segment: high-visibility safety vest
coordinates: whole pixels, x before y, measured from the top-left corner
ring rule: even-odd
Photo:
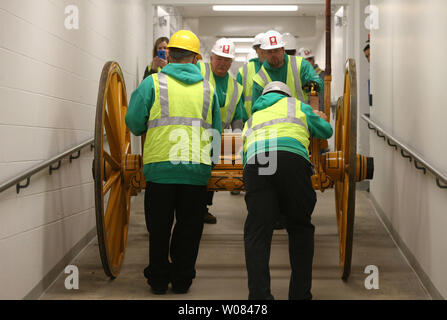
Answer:
[[[303,59],[302,57],[294,56],[289,56],[289,61],[287,67],[287,76],[286,83],[292,92],[292,96],[303,102],[308,102],[308,97],[306,93],[302,90],[301,77],[301,66]],[[258,73],[254,76],[253,81],[260,85],[263,88],[272,81],[269,75],[264,66],[262,66]]]
[[[246,122],[242,133],[243,139],[243,150],[245,154],[251,145],[260,141],[287,137],[295,139],[301,143],[305,147],[308,152],[310,134],[309,133],[307,121],[305,114],[301,110],[301,102],[294,98],[285,97],[271,106],[259,111],[255,112],[250,119]]]
[[[255,63],[254,61],[250,61],[238,70],[241,75],[243,85],[244,99],[244,107],[249,118],[250,116],[251,118],[252,97],[253,91],[253,78],[256,74]]]
[[[222,125],[222,129],[229,128],[230,125],[234,117],[236,110],[237,103],[241,97],[243,91],[243,87],[233,78],[229,74],[226,95],[226,100],[224,106],[220,108],[221,113]],[[199,62],[199,64],[202,76],[212,84],[216,89],[216,84],[215,79],[213,73],[211,69],[211,65],[208,63]]]
[[[144,148],[143,159],[143,164],[170,161],[174,164],[183,163],[199,163],[211,165],[211,155],[210,157],[212,135],[207,129],[212,129],[212,105],[214,89],[207,80],[191,84],[186,84],[161,72],[152,75],[154,84],[155,99],[151,109],[147,125],[148,127]]]

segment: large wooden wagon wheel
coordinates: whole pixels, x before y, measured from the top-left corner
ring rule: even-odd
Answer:
[[[347,280],[349,276],[351,268],[355,205],[356,178],[357,162],[356,146],[357,140],[357,99],[356,68],[354,59],[349,59],[346,64],[344,88],[344,94],[342,100],[340,97],[336,112],[335,145],[334,152],[342,152],[342,170],[341,179],[335,181],[335,191],[336,213],[337,222],[339,233],[339,254],[341,271],[343,280]]]
[[[130,208],[131,189],[125,180],[125,167],[126,155],[130,153],[131,149],[130,133],[125,124],[124,119],[127,109],[127,95],[123,76],[120,66],[115,62],[107,62],[104,67],[101,76],[97,104],[95,128],[95,158],[93,166],[95,197],[97,230],[100,255],[104,270],[108,277],[114,278],[118,276],[124,258],[127,236]]]

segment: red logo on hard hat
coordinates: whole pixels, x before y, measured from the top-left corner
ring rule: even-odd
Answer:
[[[270,45],[274,46],[272,45],[277,45],[277,41],[276,36],[273,36],[269,38],[270,42]]]
[[[311,51],[310,50],[306,50],[304,51],[305,55],[310,55],[311,53]]]
[[[230,46],[228,45],[224,45],[222,51],[224,53],[229,54],[230,48]]]

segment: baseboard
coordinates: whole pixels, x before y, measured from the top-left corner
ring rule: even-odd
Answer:
[[[392,225],[390,221],[374,197],[370,192],[370,198],[372,201],[375,210],[379,218],[397,245],[400,249],[404,256],[419,278],[422,284],[426,290],[433,300],[445,300],[445,299],[438,290],[425,272],[415,257],[406,245],[402,239]]]
[[[64,270],[66,266],[70,264],[71,261],[78,256],[78,255],[96,236],[97,232],[95,227],[87,233],[60,261],[52,270],[48,272],[46,276],[22,299],[27,300],[36,300],[40,298],[43,293],[47,290],[60,275]]]

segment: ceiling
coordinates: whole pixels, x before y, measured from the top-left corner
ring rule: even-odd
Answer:
[[[183,18],[191,18],[216,16],[318,16],[325,16],[325,5],[318,5],[312,4],[310,5],[299,5],[298,11],[292,12],[217,12],[212,10],[212,5],[197,5],[179,6],[175,6],[175,7]],[[339,6],[332,5],[332,10],[334,14]]]

